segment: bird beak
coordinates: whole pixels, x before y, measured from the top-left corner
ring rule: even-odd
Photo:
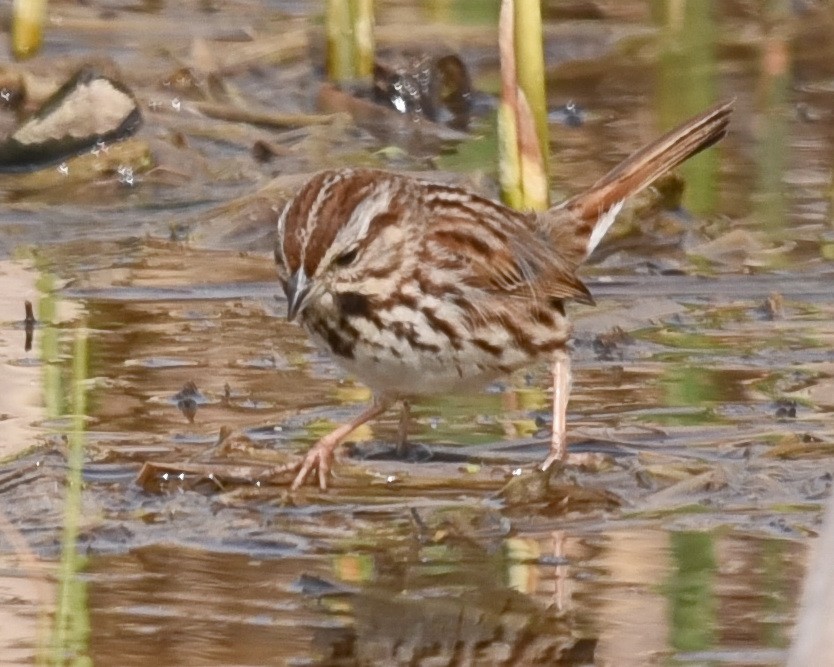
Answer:
[[[285,286],[285,292],[288,304],[287,311],[287,319],[292,322],[303,309],[306,299],[310,292],[312,286],[312,282],[308,280],[303,268],[301,268],[291,275]]]

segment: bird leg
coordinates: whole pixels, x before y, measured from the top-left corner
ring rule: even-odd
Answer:
[[[555,353],[552,372],[553,376],[553,416],[550,452],[541,466],[541,470],[546,470],[555,462],[563,463],[567,455],[566,430],[566,414],[571,385],[571,375],[570,358],[566,350],[560,350]]]
[[[317,469],[320,490],[325,490],[327,486],[327,477],[333,461],[335,449],[358,427],[386,411],[391,405],[392,401],[384,398],[375,398],[374,403],[351,421],[338,427],[320,439],[311,448],[304,457],[303,461],[288,468],[276,469],[273,473],[299,468],[290,490],[294,491],[301,487],[307,477],[313,470]]]
[[[408,424],[410,416],[410,404],[407,400],[403,400],[398,430],[398,435],[396,451],[396,456],[401,459],[405,458],[406,454],[408,433]]]

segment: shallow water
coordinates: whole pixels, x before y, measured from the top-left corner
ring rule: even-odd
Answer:
[[[422,664],[779,665],[789,643],[808,551],[834,472],[834,325],[830,166],[834,113],[831,95],[834,15],[799,2],[765,12],[737,3],[612,2],[553,4],[545,11],[551,108],[575,101],[586,115],[580,128],[551,123],[554,197],[575,193],[656,133],[721,98],[736,97],[736,115],[727,140],[680,171],[687,184],[682,211],[661,211],[650,197],[625,214],[584,272],[598,307],[575,307],[574,386],[569,415],[571,446],[589,461],[547,481],[532,471],[547,449],[548,427],[547,368],[532,368],[474,395],[437,398],[413,406],[411,460],[392,460],[397,414],[359,430],[327,494],[310,488],[291,500],[280,485],[262,483],[261,472],[303,450],[327,429],[360,411],[371,395],[311,348],[301,330],[286,322],[270,256],[271,212],[308,172],[328,166],[359,163],[420,172],[435,168],[494,193],[494,141],[488,111],[462,144],[415,138],[395,128],[362,129],[342,115],[319,125],[277,129],[213,119],[196,113],[212,71],[235,96],[281,113],[316,112],[319,3],[272,3],[269,8],[243,1],[215,10],[205,3],[56,6],[43,55],[25,65],[40,76],[62,74],[93,52],[114,58],[146,111],[142,132],[157,165],[126,184],[115,174],[85,185],[0,179],[0,359],[5,392],[0,399],[0,654],[7,665],[85,656],[100,665]],[[467,63],[486,110],[497,85],[497,60],[488,2],[378,2],[380,46],[447,44]],[[24,351],[23,299],[36,305],[32,351]],[[174,90],[171,76],[187,63],[195,69],[197,88]],[[258,139],[284,147],[269,163],[256,162],[250,152]],[[76,444],[84,445],[76,480],[72,472]]]

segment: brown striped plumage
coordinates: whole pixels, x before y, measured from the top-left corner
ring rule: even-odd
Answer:
[[[625,200],[692,155],[715,143],[725,134],[732,104],[715,106],[637,152],[586,191],[541,214],[518,212],[461,188],[413,179],[399,174],[367,169],[346,169],[321,172],[306,183],[280,214],[275,256],[288,301],[288,316],[299,321],[319,347],[330,352],[339,364],[375,390],[376,405],[317,444],[308,454],[293,485],[297,488],[313,468],[318,468],[320,485],[324,488],[333,450],[355,426],[380,413],[394,402],[417,396],[475,388],[541,358],[553,355],[563,376],[568,372],[564,350],[571,328],[565,314],[565,300],[593,301],[575,271],[604,235]],[[550,460],[564,456],[564,427],[556,427]],[[568,379],[556,380],[562,414]],[[554,423],[563,424],[564,414],[554,415]]]

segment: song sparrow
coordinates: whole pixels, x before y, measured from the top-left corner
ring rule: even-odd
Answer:
[[[409,398],[472,389],[547,356],[553,360],[553,436],[543,468],[565,457],[565,418],[571,372],[565,346],[572,331],[564,309],[569,299],[592,304],[591,294],[575,272],[611,226],[625,199],[726,134],[732,102],[714,106],[636,152],[591,187],[543,213],[519,212],[464,189],[371,169],[327,170],[312,177],[284,207],[278,221],[275,255],[290,320],[298,320],[318,346],[332,354],[337,363],[375,391],[375,403],[358,416],[319,440],[300,463],[282,469],[299,469],[292,486],[296,490],[316,467],[321,488],[325,488],[335,448],[356,428],[402,400],[404,407],[399,439],[404,440]]]

